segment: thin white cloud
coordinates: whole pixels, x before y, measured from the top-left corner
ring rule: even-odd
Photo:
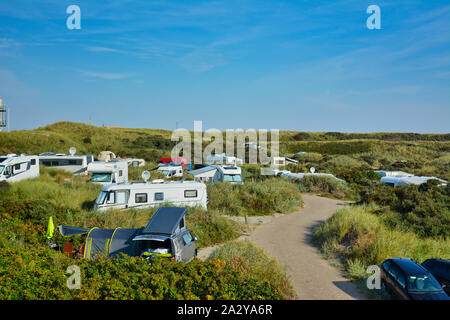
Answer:
[[[118,80],[131,77],[134,74],[128,73],[113,73],[99,72],[95,72],[87,71],[81,70],[83,71],[80,71],[83,75],[94,78],[98,78],[108,80]]]

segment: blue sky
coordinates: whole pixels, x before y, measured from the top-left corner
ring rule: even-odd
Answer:
[[[88,123],[90,115],[94,125],[174,129],[178,121],[178,128],[193,129],[193,120],[203,120],[203,129],[270,129],[316,131],[370,132],[376,131],[415,132],[449,132],[450,104],[450,3],[446,1],[321,1],[317,0],[301,1],[228,0],[224,1],[180,1],[120,0],[114,1],[16,0],[12,1],[0,0],[0,95],[11,110],[10,129],[29,129],[64,120]],[[73,3],[81,7],[81,30],[68,30],[66,26],[66,8]],[[368,30],[366,7],[376,3],[381,9],[381,30]]]

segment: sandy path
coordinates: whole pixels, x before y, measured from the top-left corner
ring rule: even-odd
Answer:
[[[284,215],[265,224],[253,231],[249,238],[254,243],[265,250],[281,264],[284,265],[299,299],[323,300],[328,299],[334,300],[349,299],[365,299],[355,285],[343,277],[338,270],[330,265],[328,261],[322,258],[318,250],[310,242],[312,230],[320,222],[325,220],[346,203],[340,201],[307,194],[303,194],[303,199],[305,203],[304,208],[296,213]]]

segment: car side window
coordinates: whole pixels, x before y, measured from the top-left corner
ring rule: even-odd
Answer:
[[[433,261],[429,261],[425,264],[425,268],[429,271],[433,273],[435,272],[435,263]]]
[[[399,284],[400,284],[404,289],[406,285],[406,279],[403,273],[399,270],[396,278]]]
[[[387,273],[391,274],[391,270],[392,264],[390,261],[385,261],[382,265],[382,266],[386,271]]]
[[[187,245],[192,241],[192,237],[190,233],[187,233],[182,236],[184,241],[185,245]]]
[[[446,267],[445,265],[444,271],[444,275],[443,277],[448,280],[450,280],[450,267],[448,264]]]

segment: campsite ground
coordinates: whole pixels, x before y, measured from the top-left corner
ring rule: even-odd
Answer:
[[[299,299],[311,299],[315,300],[322,299],[342,300],[351,299],[364,299],[364,297],[353,283],[343,277],[337,269],[330,265],[329,261],[322,258],[318,249],[310,243],[312,231],[320,222],[332,216],[334,212],[347,203],[342,201],[325,198],[309,194],[302,194],[305,204],[303,209],[294,213],[286,215],[278,215],[271,217],[250,217],[249,224],[260,225],[249,235],[244,235],[239,239],[244,240],[248,239],[263,249],[285,267]],[[205,260],[218,246],[201,249],[198,257]]]

